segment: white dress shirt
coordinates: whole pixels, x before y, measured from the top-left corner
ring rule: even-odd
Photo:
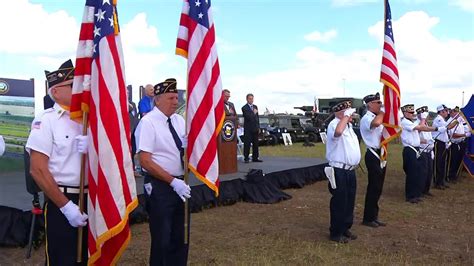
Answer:
[[[458,117],[457,119],[458,123],[457,125],[452,128],[453,129],[448,130],[449,136],[451,138],[452,142],[458,144],[464,140],[466,138],[464,137],[456,137],[458,138],[453,137],[454,133],[458,134],[465,135],[465,131],[462,118]],[[454,118],[449,118],[447,122],[447,124],[451,123],[451,122],[453,119]]]
[[[339,118],[335,118],[329,123],[327,131],[326,154],[326,158],[329,162],[342,163],[346,165],[355,166],[359,164],[361,157],[359,142],[357,136],[354,132],[351,125],[347,124],[341,136],[337,137],[334,136],[335,130],[340,120]]]
[[[402,144],[405,148],[406,146],[419,147],[420,145],[420,136],[418,130],[413,129],[419,124],[419,121],[412,122],[412,121],[406,118],[402,118],[401,123],[402,130],[401,135]]]
[[[80,180],[81,154],[75,150],[75,137],[82,134],[82,125],[71,120],[69,111],[64,110],[57,102],[53,107],[46,110],[33,121],[31,131],[25,147],[29,154],[32,150],[42,153],[49,157],[48,168],[58,185],[78,187]],[[87,178],[84,183],[87,184]]]
[[[371,128],[371,124],[374,119],[376,115],[370,111],[367,111],[367,112],[362,118],[360,122],[360,130],[363,140],[368,148],[369,147],[376,149],[380,149],[380,145],[383,128],[383,125],[380,125],[374,128]]]
[[[434,131],[433,130],[432,135],[435,140],[438,140],[446,143],[449,140],[447,132],[448,131],[441,133],[437,131]],[[441,115],[438,115],[433,121],[432,127],[446,127],[448,124],[445,120]]]
[[[151,153],[153,162],[157,164],[172,176],[179,176],[185,174],[181,162],[180,153],[175,143],[167,122],[168,117],[161,112],[156,106],[147,115],[142,118],[136,130],[135,134],[137,146],[137,153],[143,151]],[[180,138],[185,138],[185,122],[183,117],[177,114],[174,114],[170,116],[171,122],[176,132]]]

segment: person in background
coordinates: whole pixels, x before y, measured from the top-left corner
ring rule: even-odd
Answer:
[[[457,106],[451,110],[450,117],[447,122],[449,124],[455,124],[455,126],[448,131],[449,137],[451,141],[451,144],[448,150],[447,161],[448,159],[447,172],[447,181],[454,184],[458,182],[458,170],[461,164],[465,150],[465,148],[463,144],[466,137],[470,136],[470,132],[466,133],[464,127],[462,118],[459,113],[459,107]]]
[[[434,141],[430,132],[424,131],[419,131],[420,143],[420,160],[421,165],[420,170],[422,178],[421,182],[422,196],[434,196],[430,192],[431,184],[433,177],[433,161],[434,155],[433,151],[434,145]],[[416,109],[418,121],[420,125],[429,126],[426,122],[426,118],[428,115],[428,106],[423,106]]]
[[[248,164],[249,160],[250,147],[252,144],[252,162],[264,162],[259,159],[258,136],[260,128],[259,120],[258,107],[253,104],[254,97],[253,94],[247,94],[246,98],[247,102],[241,109],[243,114],[244,120],[244,162]]]
[[[141,118],[142,118],[149,112],[154,108],[154,89],[153,85],[149,84],[148,83],[145,87],[145,91],[144,89],[145,94],[139,102],[138,106],[140,117]]]

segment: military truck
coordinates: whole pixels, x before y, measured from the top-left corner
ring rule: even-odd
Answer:
[[[275,144],[275,136],[271,135],[268,129],[270,122],[268,117],[263,115],[261,115],[260,117],[259,115],[260,127],[260,131],[258,137],[259,144],[266,145],[268,144],[273,145]],[[244,119],[243,115],[239,114],[238,113],[239,124],[242,128],[244,125]]]
[[[294,109],[298,109],[304,111],[304,115],[300,119],[302,125],[304,129],[306,134],[308,134],[308,140],[311,142],[317,142],[321,140],[320,133],[326,131],[325,124],[325,120],[331,115],[327,113],[321,113],[313,111],[313,106],[301,106],[299,107],[294,107]]]
[[[286,133],[289,133],[293,142],[302,141],[308,138],[308,134],[306,133],[304,128],[302,125],[300,120],[301,116],[295,115],[277,114],[270,115],[272,122],[271,126],[278,128],[282,131],[286,131]],[[283,138],[280,139],[283,141]]]

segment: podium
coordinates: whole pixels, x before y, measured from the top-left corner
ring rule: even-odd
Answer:
[[[237,125],[236,127],[237,117],[235,116],[226,116],[220,133],[218,137],[218,148],[219,170],[219,174],[228,174],[237,172]]]

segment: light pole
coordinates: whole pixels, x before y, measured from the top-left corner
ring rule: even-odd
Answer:
[[[462,107],[464,107],[464,91],[462,91]]]

